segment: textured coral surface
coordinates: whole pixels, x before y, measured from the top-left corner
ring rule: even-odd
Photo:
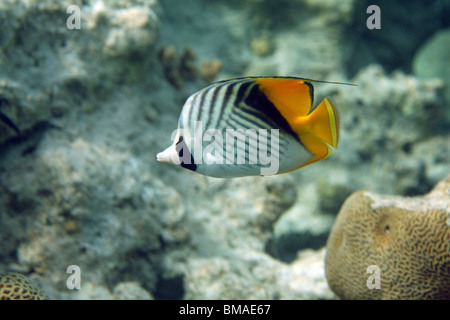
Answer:
[[[338,215],[327,243],[326,272],[328,282],[332,290],[342,299],[450,299],[450,176],[438,185],[425,197],[407,198],[384,196],[364,191],[357,192],[347,199]],[[367,273],[368,266],[378,266],[380,273],[380,288],[368,289],[367,282],[372,273]]]
[[[48,298],[46,294],[42,292],[40,288],[23,275],[18,273],[14,272],[0,275],[0,300],[47,300]]]

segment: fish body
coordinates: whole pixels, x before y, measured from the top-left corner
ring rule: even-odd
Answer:
[[[225,178],[259,175],[270,175],[283,173],[295,170],[325,158],[331,154],[332,147],[336,149],[339,138],[339,122],[337,110],[327,97],[313,110],[314,82],[326,82],[293,77],[245,77],[217,82],[191,95],[184,104],[178,122],[178,129],[172,133],[173,144],[156,156],[158,161],[173,163],[201,174],[214,177]]]

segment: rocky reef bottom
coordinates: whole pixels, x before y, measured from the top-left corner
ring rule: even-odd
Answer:
[[[288,199],[281,205],[270,200],[280,198],[272,196],[290,186],[290,180],[264,185],[257,192],[271,190],[256,201],[256,209],[247,216],[228,216],[235,228],[249,230],[246,239],[230,236],[227,243],[218,240],[233,231],[222,228],[211,234],[201,226],[188,228],[199,221],[189,221],[174,190],[168,189],[156,179],[133,174],[138,167],[132,167],[124,158],[119,166],[109,163],[119,173],[123,170],[142,183],[159,187],[147,189],[145,199],[141,190],[134,189],[132,179],[122,190],[123,198],[103,200],[117,202],[117,208],[112,212],[101,214],[102,203],[96,203],[99,209],[94,217],[88,210],[69,210],[52,214],[36,212],[30,232],[34,236],[21,244],[18,250],[20,265],[10,264],[11,269],[28,268],[21,273],[28,274],[32,281],[14,272],[3,274],[0,283],[1,299],[268,299],[450,299],[450,176],[443,180],[427,195],[415,197],[386,196],[366,191],[358,191],[349,196],[342,207],[332,228],[326,248],[301,250],[292,262],[286,263],[275,258],[268,248],[273,241],[273,231],[269,226],[276,220],[280,207],[292,204],[292,199]],[[108,156],[76,140],[77,147],[84,150],[81,157],[65,152],[51,158],[65,167],[72,184],[89,172],[79,170],[77,175],[69,168],[77,163],[81,168],[93,155],[102,156],[103,163],[107,162]],[[133,207],[143,200],[152,211],[143,210],[141,214],[125,211],[127,206]],[[100,191],[98,181],[90,180],[90,195]],[[60,187],[61,192],[57,198],[63,201],[64,187],[72,185],[66,181]],[[67,263],[77,264],[78,274],[67,269]],[[213,212],[206,212],[200,219],[207,223],[207,216],[220,208],[212,208]],[[30,224],[24,217],[17,228]],[[96,218],[95,228],[88,222]],[[167,198],[166,203],[154,199]],[[14,290],[23,294],[13,295]],[[103,245],[95,245],[99,240]],[[10,229],[11,234],[18,230]]]

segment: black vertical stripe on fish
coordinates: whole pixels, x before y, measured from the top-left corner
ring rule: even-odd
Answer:
[[[235,129],[233,133],[226,131],[225,135],[225,139],[226,143],[223,150],[227,151],[231,143],[230,139],[232,139],[233,151],[234,155],[237,157],[238,152],[240,153],[244,153],[245,161],[249,162],[249,155],[252,150],[252,154],[257,152],[258,145],[257,144],[257,140],[256,138],[256,144],[254,139],[246,134],[246,130],[239,128],[240,129]],[[257,133],[255,130],[255,134],[257,137]],[[228,155],[228,152],[225,153]],[[247,142],[248,139],[248,144]]]
[[[258,85],[255,85],[250,91],[245,99],[245,103],[249,106],[261,111],[270,119],[277,125],[277,127],[283,130],[294,137],[297,141],[301,143],[300,139],[290,126],[286,119],[282,116],[278,109],[275,106],[263,93],[260,89]]]
[[[245,160],[248,162],[251,154],[253,158],[254,157],[258,157],[261,148],[260,141],[257,137],[256,141],[251,135],[246,134],[248,129],[245,130],[241,128],[245,128],[249,127],[245,124],[239,123],[242,119],[238,118],[240,120],[235,121],[233,118],[234,114],[228,119],[236,122],[233,123],[227,122],[230,126],[230,127],[237,128],[242,131],[238,131],[235,128],[235,133],[241,133],[229,136],[227,131],[225,138],[228,144],[230,143],[229,138],[233,138],[233,147],[237,157],[237,151],[245,153]],[[266,155],[270,153],[271,154],[275,154],[273,153],[284,155],[286,141],[281,136],[281,140],[278,145],[272,146],[272,136],[271,131],[267,136],[265,143],[267,147],[263,149]],[[258,138],[259,131],[255,129],[252,130]],[[286,132],[285,135],[289,135]],[[280,147],[282,151],[280,153]]]
[[[179,140],[176,145],[176,150],[181,163],[182,167],[190,170],[195,171],[197,170],[197,166],[195,163],[194,159],[185,142],[182,136],[180,136]],[[186,157],[191,159],[185,162]]]
[[[189,128],[190,119],[192,118],[193,109],[195,108],[196,104],[199,94],[196,94],[192,96],[192,101],[189,107],[190,107],[188,112],[187,115],[182,117],[182,122],[183,128]]]
[[[220,122],[225,109],[228,104],[229,101],[232,94],[233,90],[237,83],[232,83],[228,85],[227,84],[226,89],[224,95],[223,100],[221,104],[220,109],[217,114],[216,120],[214,126],[215,124],[215,128],[219,128],[219,122]],[[212,117],[208,118],[207,124],[209,125],[210,121]]]
[[[204,91],[201,98],[200,103],[198,106],[199,111],[197,116],[195,120],[199,121],[203,121],[202,118],[202,114],[204,110],[207,115],[207,119],[208,117],[209,119],[211,110],[214,109],[214,103],[215,103],[218,92],[220,90],[220,86],[213,86]],[[205,100],[208,95],[209,95],[211,91],[213,91],[211,101],[205,104]]]
[[[247,92],[250,86],[254,85],[253,84],[252,82],[246,82],[241,84],[236,94],[235,100],[234,103],[234,107],[239,107],[239,104],[246,99],[247,95]]]
[[[200,115],[202,111],[202,110],[205,106],[205,99],[207,95],[210,90],[206,89],[207,90],[203,90],[200,94],[200,99],[199,103],[193,106],[196,110],[197,113],[196,113],[194,118],[190,118],[191,121],[201,120]]]
[[[227,89],[225,93],[224,98],[219,111],[217,114],[217,120],[215,124],[216,127],[220,127],[220,122],[225,119],[224,117],[227,109],[230,109],[230,114],[232,114],[234,106],[239,99],[242,100],[248,87],[252,83],[239,81],[227,85]],[[233,98],[233,91],[236,86],[238,86],[238,89]],[[235,100],[230,104],[229,102],[231,97]]]
[[[223,85],[217,85],[214,87],[209,89],[208,91],[210,90],[214,90],[211,100],[208,104],[208,110],[206,119],[205,130],[209,129],[210,122],[211,122],[214,111],[216,109],[217,97],[220,91],[223,87]],[[202,105],[200,105],[200,109],[202,109],[205,107]],[[203,121],[199,115],[198,119],[202,121]]]
[[[253,143],[253,145],[250,144],[251,140],[251,138],[246,136],[246,137],[242,137],[239,135],[234,135],[233,137],[233,146],[235,151],[240,151],[242,154],[242,152],[246,155],[250,154],[251,149],[258,150],[257,143],[256,142],[256,147]],[[229,141],[227,140],[227,146],[229,145]],[[235,140],[238,144],[234,144]],[[247,139],[248,137],[248,142],[247,144]],[[241,146],[244,145],[243,147]],[[228,139],[228,135],[227,138]]]
[[[271,146],[267,149],[273,152],[275,152],[284,157],[285,153],[286,138],[284,138],[284,135],[292,135],[288,133],[284,133],[280,130],[278,133],[279,135],[278,144],[272,147],[272,133],[270,130],[270,134],[267,134],[266,145]],[[232,114],[226,121],[227,125],[231,128],[236,128],[234,129],[243,128],[249,128],[248,120],[241,116],[237,114]],[[277,129],[273,125],[270,129]],[[257,130],[261,129],[260,125]],[[298,140],[295,136],[294,139]]]

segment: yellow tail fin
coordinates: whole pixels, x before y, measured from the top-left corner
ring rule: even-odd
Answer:
[[[339,136],[339,122],[337,110],[328,98],[325,98],[307,117],[299,117],[295,122],[294,130],[298,134],[301,141],[308,150],[316,156],[313,159],[301,165],[302,167],[325,158],[331,154],[331,147],[336,148],[338,144]]]
[[[337,110],[328,98],[325,98],[313,112],[309,115],[307,117],[310,123],[310,132],[334,148],[337,148],[339,137],[339,120]]]

